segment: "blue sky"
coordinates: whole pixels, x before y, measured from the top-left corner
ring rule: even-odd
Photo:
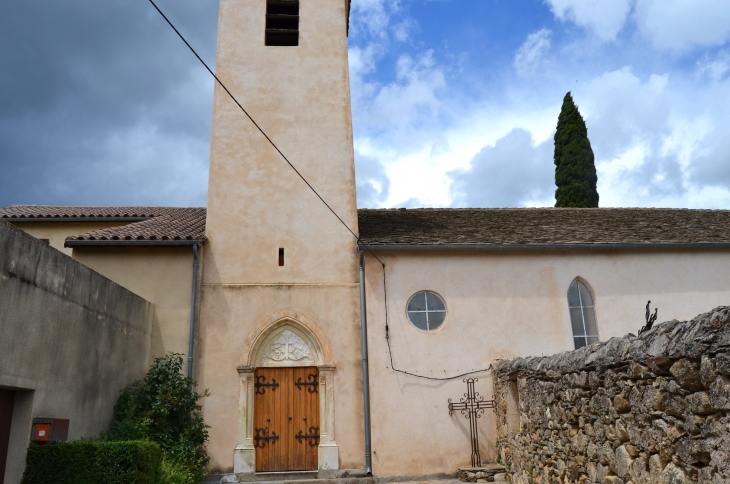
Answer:
[[[602,206],[654,206],[728,208],[730,164],[728,110],[723,104],[730,94],[729,69],[730,3],[710,0],[409,0],[394,1],[355,0],[350,48],[353,107],[361,205],[398,206],[549,206],[554,203],[552,137],[563,96],[570,90],[586,120],[596,158]]]
[[[730,3],[726,0],[353,0],[350,39],[350,68],[359,206],[464,206],[487,207],[551,206],[554,202],[552,138],[563,96],[570,90],[585,119],[596,158],[600,206],[641,206],[730,208]],[[26,0],[9,4],[0,26],[0,206],[14,203],[205,206],[213,81],[145,1],[111,0],[104,2]],[[214,64],[218,4],[217,0],[157,0],[161,7],[210,63]]]

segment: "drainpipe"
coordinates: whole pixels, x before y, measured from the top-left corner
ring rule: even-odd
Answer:
[[[192,289],[191,309],[190,320],[189,348],[188,355],[188,367],[187,376],[192,379],[193,375],[193,355],[194,347],[195,325],[197,294],[197,282],[199,261],[198,258],[198,243],[192,245],[193,251],[193,266]]]
[[[367,334],[366,300],[365,291],[364,250],[360,250],[359,269],[360,293],[361,320],[362,353],[363,375],[364,420],[365,432],[365,449],[366,471],[368,476],[372,475],[371,435],[370,414],[369,380],[368,357]]]

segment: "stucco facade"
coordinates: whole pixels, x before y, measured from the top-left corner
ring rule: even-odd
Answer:
[[[22,222],[12,221],[14,225],[30,235],[40,239],[48,239],[52,247],[59,250],[136,294],[153,303],[152,341],[150,363],[154,358],[172,352],[188,355],[192,287],[193,253],[190,246],[171,247],[167,246],[105,246],[63,247],[67,238],[101,229],[126,225],[124,221],[110,222]]]
[[[73,249],[65,246],[64,244],[67,237],[103,229],[125,225],[125,223],[117,221],[105,222],[68,222],[64,221],[56,222],[25,222],[11,221],[12,224],[35,238],[48,240],[50,246],[72,257]]]
[[[375,252],[385,263],[391,346],[395,368],[427,376],[442,377],[490,367],[495,359],[547,355],[574,349],[567,295],[568,287],[577,276],[585,280],[594,295],[600,341],[637,332],[644,325],[644,309],[648,299],[659,308],[659,318],[686,320],[707,308],[723,305],[730,299],[730,254],[725,250],[565,251],[479,252]],[[435,474],[454,471],[460,465],[469,465],[469,423],[459,414],[448,416],[448,398],[457,401],[467,389],[461,378],[442,382],[425,380],[392,372],[385,337],[385,308],[382,266],[370,255],[366,255],[366,281],[369,334],[374,474],[379,476]],[[444,298],[449,313],[443,326],[430,334],[415,328],[406,317],[407,299],[420,290],[432,290]],[[479,421],[481,456],[490,462],[496,459],[496,421],[489,411]],[[479,379],[475,389],[489,400],[492,392],[491,371],[470,375]]]
[[[350,234],[221,88],[215,86],[203,292],[201,303],[201,354],[200,385],[212,391],[204,406],[205,419],[212,427],[209,447],[214,469],[253,473],[254,446],[244,424],[249,409],[246,400],[246,358],[241,359],[246,340],[260,336],[280,321],[275,315],[286,313],[288,323],[315,341],[315,333],[323,334],[333,354],[319,368],[320,378],[328,374],[335,433],[319,440],[319,470],[364,467],[357,260],[355,237]],[[347,51],[348,2],[342,0],[299,1],[298,47],[265,46],[266,2],[221,1],[220,6],[216,75],[349,228],[357,233],[357,221]],[[283,250],[283,266],[278,260]]]

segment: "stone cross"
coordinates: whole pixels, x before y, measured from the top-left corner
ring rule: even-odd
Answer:
[[[453,411],[458,411],[468,419],[470,423],[470,431],[472,451],[471,456],[471,463],[472,467],[480,467],[482,464],[479,449],[477,420],[484,413],[485,409],[492,408],[496,414],[496,407],[494,399],[486,400],[475,391],[474,384],[479,379],[471,378],[462,380],[467,383],[467,393],[461,398],[459,403],[453,403],[451,399],[448,399],[449,405],[449,415],[453,415]]]

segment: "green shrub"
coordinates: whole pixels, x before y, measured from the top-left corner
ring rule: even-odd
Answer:
[[[193,484],[201,480],[200,476],[188,466],[176,461],[165,459],[162,461],[160,482],[166,484]]]
[[[115,407],[115,415],[110,430],[102,436],[103,440],[112,441],[138,439],[149,440],[158,443],[165,459],[163,471],[168,473],[172,483],[193,483],[203,479],[209,458],[205,448],[208,437],[208,427],[204,421],[199,400],[208,393],[200,394],[192,390],[195,385],[195,381],[182,375],[183,355],[172,353],[162,357],[156,358],[153,366],[142,381],[135,382],[127,386],[122,392]],[[186,481],[182,476],[188,476]]]
[[[158,484],[160,480],[162,456],[159,446],[153,442],[143,441],[111,442],[86,442],[81,441],[67,443],[33,444],[28,448],[26,468],[22,484],[99,484]]]

